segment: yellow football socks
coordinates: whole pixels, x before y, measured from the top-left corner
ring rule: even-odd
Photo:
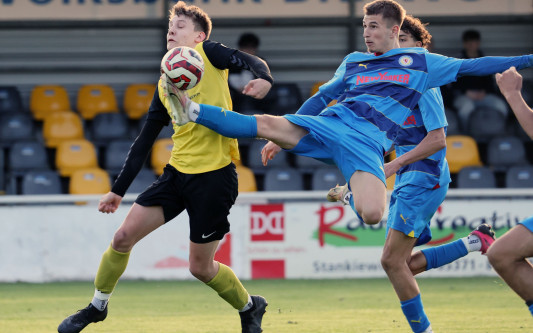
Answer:
[[[219,269],[217,274],[208,282],[206,284],[217,292],[221,298],[222,298],[236,309],[239,310],[243,309],[248,302],[249,296],[247,291],[232,270],[227,266],[219,262]]]
[[[97,274],[94,282],[96,289],[103,293],[110,294],[112,293],[120,277],[125,270],[128,263],[130,252],[122,253],[115,250],[110,246],[103,254]]]

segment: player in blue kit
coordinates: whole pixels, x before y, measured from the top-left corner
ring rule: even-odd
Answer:
[[[429,269],[440,267],[464,256],[473,251],[485,253],[494,239],[494,234],[488,224],[482,224],[468,236],[448,244],[426,249],[412,254],[414,246],[426,244],[431,239],[430,220],[444,199],[451,179],[446,157],[445,140],[447,123],[441,94],[437,87],[425,92],[417,105],[404,123],[395,141],[397,158],[385,165],[385,176],[398,173],[390,202],[385,244],[381,262],[398,296],[403,311],[414,332],[432,332],[431,326],[423,308],[420,291],[414,276]],[[432,37],[420,20],[407,15],[403,21],[399,37],[401,47],[427,47]],[[352,196],[347,185],[332,188],[328,194],[328,201],[339,201],[353,206]]]
[[[371,53],[354,52],[345,57],[332,79],[321,87],[319,92],[306,101],[295,115],[276,116],[264,115],[245,116],[222,108],[193,102],[182,92],[167,84],[166,89],[173,107],[174,121],[180,125],[191,121],[205,126],[225,136],[235,138],[266,138],[292,153],[335,162],[354,192],[354,206],[366,224],[376,224],[381,220],[386,206],[386,192],[383,156],[390,148],[401,126],[426,90],[455,81],[459,75],[487,75],[502,71],[512,66],[520,69],[533,66],[533,55],[514,57],[487,57],[472,59],[458,59],[430,53],[421,48],[400,48],[398,38],[405,11],[399,4],[391,0],[376,0],[366,5],[363,22],[365,43]],[[338,103],[330,107],[326,107],[332,99],[338,99]],[[317,116],[308,116],[320,112]]]
[[[502,278],[526,303],[533,316],[533,265],[529,262],[527,258],[533,257],[533,216],[526,219],[499,238],[490,248],[487,254],[489,261],[493,267]],[[528,135],[533,139],[533,111],[526,103],[521,95],[522,79],[521,75],[517,73],[515,69],[511,68],[503,73],[496,75],[496,81],[502,93],[511,107],[521,125]]]

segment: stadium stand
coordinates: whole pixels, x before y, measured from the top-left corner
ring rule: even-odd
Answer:
[[[153,84],[131,84],[126,87],[124,94],[123,103],[123,108],[128,118],[136,120],[141,118],[148,110],[154,94],[156,86]]]
[[[306,173],[312,174],[314,171],[320,168],[328,167],[328,164],[327,164],[316,159],[300,155],[295,155],[294,158],[295,163],[295,167],[301,171],[301,172]]]
[[[99,168],[92,168],[78,169],[71,174],[69,185],[69,194],[104,194],[110,191],[111,187],[110,178],[107,172]]]
[[[69,97],[67,91],[63,86],[55,85],[38,85],[33,88],[30,97],[30,110],[33,115],[34,119],[40,121],[44,120],[47,115],[60,111],[70,111],[71,107]]]
[[[127,116],[121,113],[102,113],[95,115],[90,125],[90,136],[91,140],[95,146],[100,147],[104,146],[113,140],[127,139],[130,138],[129,126]]]
[[[173,141],[169,138],[164,139],[157,139],[152,148],[150,164],[152,169],[156,175],[161,175],[165,166],[167,165],[170,159],[171,153],[173,146]]]
[[[112,178],[116,177],[121,170],[123,165],[125,161],[130,148],[132,144],[132,140],[116,140],[109,142],[105,149],[102,167],[109,173]]]
[[[457,177],[457,188],[496,188],[496,178],[492,170],[487,167],[465,167],[460,170]]]
[[[33,169],[50,169],[50,167],[46,150],[42,143],[35,141],[20,141],[22,142],[17,142],[12,145],[9,151],[7,168],[8,168],[10,174],[15,175],[21,175]]]
[[[288,153],[282,149],[273,159],[268,161],[268,166],[263,166],[261,159],[261,151],[267,142],[268,141],[262,140],[253,140],[250,144],[248,148],[247,157],[247,161],[246,166],[252,169],[253,173],[257,175],[264,175],[267,170],[273,167],[288,167],[289,165],[287,157]]]
[[[445,108],[445,114],[447,121],[448,125],[447,130],[447,135],[461,135],[462,133],[461,125],[458,117],[456,112],[453,110],[449,108]]]
[[[67,140],[80,139],[84,139],[84,128],[83,123],[79,115],[71,111],[60,111],[56,112],[50,113],[44,117],[42,127],[42,134],[46,146],[50,148],[55,148],[62,142]]]
[[[23,111],[23,105],[21,95],[19,89],[15,86],[0,86],[0,113],[7,112],[19,112]]]
[[[472,112],[468,119],[467,127],[466,133],[479,143],[485,143],[495,136],[506,134],[506,118],[500,111],[490,108],[478,108]]]
[[[240,163],[236,163],[236,171],[238,179],[238,192],[253,192],[257,191],[257,185],[254,173],[251,169],[245,166]]]
[[[92,120],[97,114],[104,113],[114,113],[119,112],[117,102],[113,88],[111,86],[102,84],[87,84],[89,85],[84,85],[79,89],[77,97],[77,110],[84,120]]]
[[[505,180],[505,184],[507,188],[533,188],[533,166],[513,166],[507,170]]]
[[[128,193],[141,193],[156,180],[156,177],[152,170],[146,168],[142,168],[139,172],[133,181],[128,189]]]
[[[346,182],[343,175],[337,167],[323,167],[315,170],[312,175],[311,190],[322,190],[326,191],[334,187],[339,184],[342,185]]]
[[[450,173],[458,173],[462,168],[472,166],[480,166],[482,165],[479,152],[476,141],[472,137],[461,135],[454,136],[448,136],[446,139],[447,147],[446,158],[449,164]]]
[[[525,148],[523,142],[515,136],[506,136],[504,137],[497,137],[489,141],[487,148],[487,163],[495,172],[505,171],[510,167],[528,164],[526,157]]]
[[[62,177],[69,177],[76,171],[83,168],[94,168],[98,167],[97,156],[96,150],[93,144],[89,141],[85,139],[77,139],[75,140],[70,140],[62,142],[57,147],[55,159],[55,165]]]
[[[62,189],[60,177],[56,171],[52,170],[34,170],[26,173],[24,176],[22,181],[20,194],[26,195],[63,194]]]
[[[263,101],[263,104],[266,105],[266,113],[274,115],[283,115],[289,113],[295,113],[299,109],[303,102],[300,90],[296,83],[275,83]]]
[[[7,147],[15,142],[25,140],[32,140],[36,139],[34,123],[32,117],[29,113],[19,112],[7,112],[0,115],[0,142],[3,147]]]
[[[265,174],[264,183],[264,191],[300,191],[304,190],[303,179],[302,175],[297,169],[286,167],[276,167],[272,168],[269,168]]]

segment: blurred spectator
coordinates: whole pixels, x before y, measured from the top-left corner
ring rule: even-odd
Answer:
[[[458,115],[463,126],[467,126],[469,116],[476,108],[483,107],[489,107],[498,110],[506,117],[508,112],[507,107],[503,99],[498,96],[493,77],[491,76],[466,76],[458,79],[454,85],[454,89],[458,90],[459,96],[454,99],[454,108],[458,111]],[[462,36],[463,48],[461,58],[467,59],[483,57],[484,55],[480,48],[481,40],[481,34],[476,30],[465,30]]]
[[[242,94],[242,90],[249,81],[255,79],[253,73],[247,70],[232,70],[230,69],[228,81],[233,104],[233,109],[238,112],[261,109],[261,101]],[[238,44],[238,50],[256,56],[260,45],[260,40],[258,36],[253,33],[248,32],[243,34],[239,37]]]

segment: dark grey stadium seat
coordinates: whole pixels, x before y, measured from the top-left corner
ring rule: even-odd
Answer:
[[[8,163],[8,169],[10,173],[20,175],[30,170],[41,169],[50,169],[46,149],[42,143],[35,141],[24,141],[14,143],[9,150]]]
[[[97,146],[101,147],[107,144],[112,140],[126,139],[130,137],[128,120],[126,114],[116,113],[99,113],[93,119],[90,128],[91,142]]]
[[[273,159],[268,161],[267,167],[263,167],[261,160],[261,152],[262,148],[266,145],[268,141],[264,140],[255,140],[250,143],[248,148],[247,161],[246,165],[257,175],[264,175],[267,170],[273,167],[287,167],[288,165],[287,157],[288,153],[282,149]]]
[[[529,164],[527,162],[524,144],[519,138],[512,136],[507,136],[503,137],[498,137],[489,141],[487,148],[487,164],[492,167],[496,171],[504,171],[512,166]]]
[[[291,168],[283,168],[280,167],[268,169],[265,174],[264,183],[264,191],[300,191],[304,189],[303,184],[303,178],[301,173],[297,169]]]
[[[316,159],[300,155],[295,155],[295,162],[296,166],[301,172],[306,173],[312,173],[316,170],[320,168],[328,167],[329,165]]]
[[[533,166],[514,166],[509,169],[506,173],[505,183],[507,188],[533,188]]]
[[[457,177],[457,188],[496,188],[496,180],[493,171],[486,167],[467,167],[460,170]]]
[[[123,166],[130,148],[133,142],[132,140],[116,140],[112,141],[106,146],[105,151],[103,164],[103,168],[113,177],[117,176]]]
[[[276,83],[262,101],[266,107],[265,113],[276,115],[293,114],[299,109],[303,102],[299,87],[294,83]]]
[[[478,142],[485,143],[496,136],[501,136],[506,134],[506,118],[500,111],[490,108],[477,108],[469,117],[467,127],[467,134],[472,137]]]
[[[337,167],[325,167],[321,168],[315,170],[312,177],[312,184],[311,186],[312,190],[328,190],[334,187],[338,184],[343,186],[346,182],[343,175]]]
[[[12,144],[17,141],[27,140],[31,140],[35,139],[35,133],[33,119],[29,113],[17,112],[15,113],[6,113],[0,114],[0,142],[2,146],[6,147]]]
[[[9,113],[14,112],[19,112],[23,111],[22,100],[20,93],[17,87],[13,86],[0,86],[0,113],[7,112]]]
[[[61,183],[59,175],[56,171],[52,170],[42,170],[38,171],[31,171],[26,173],[22,181],[21,194],[31,195],[44,194],[62,194]]]
[[[457,113],[453,110],[446,108],[445,109],[445,114],[447,121],[448,125],[447,130],[447,135],[460,135],[462,132],[461,126]]]
[[[152,170],[145,168],[146,169],[141,169],[141,170],[132,183],[128,189],[128,193],[141,193],[156,180],[156,176],[153,172]]]

